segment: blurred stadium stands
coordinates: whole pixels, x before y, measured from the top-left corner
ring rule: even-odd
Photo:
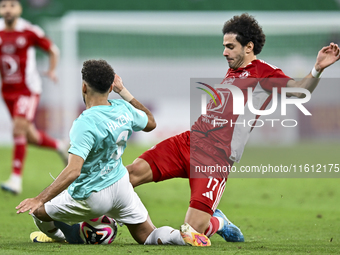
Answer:
[[[250,11],[334,11],[340,9],[340,5],[339,0],[312,0],[308,1],[302,0],[289,0],[283,1],[261,0],[262,1],[246,0],[233,2],[222,0],[174,0],[170,1],[158,0],[136,1],[132,0],[119,1],[105,0],[98,1],[87,0],[23,0],[24,11],[23,16],[35,23],[41,22],[41,18],[48,17],[61,17],[69,11],[81,10],[82,11],[96,11],[100,10],[113,11],[196,11],[231,11],[235,10]]]

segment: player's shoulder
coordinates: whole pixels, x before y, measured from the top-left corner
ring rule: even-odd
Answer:
[[[255,59],[257,60],[252,61],[252,65],[256,70],[258,77],[260,77],[264,78],[270,76],[275,73],[280,72],[281,72],[281,69],[274,65],[270,64],[265,61],[260,59]]]
[[[261,59],[258,59],[254,61],[253,64],[259,68],[267,70],[273,70],[280,69],[277,66],[270,64],[265,61]]]
[[[92,116],[92,112],[87,110],[86,110],[82,112],[76,120],[75,118],[73,125],[80,128],[85,129],[93,127],[95,124],[95,122]]]
[[[110,102],[112,106],[125,108],[130,109],[131,109],[132,105],[128,102],[123,99],[109,99],[108,101]]]
[[[118,107],[122,110],[124,111],[131,116],[132,116],[137,113],[139,116],[143,117],[147,117],[146,113],[143,111],[136,108],[128,102],[123,99],[115,99],[113,100],[108,100],[113,106]]]
[[[17,30],[21,31],[25,31],[30,32],[34,34],[39,37],[43,37],[45,34],[42,28],[41,28],[37,25],[35,25],[30,22],[29,21],[22,18],[19,18],[16,26]]]

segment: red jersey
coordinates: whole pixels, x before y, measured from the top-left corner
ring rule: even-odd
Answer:
[[[279,94],[282,87],[286,87],[288,80],[292,78],[285,75],[281,70],[274,66],[268,64],[261,60],[254,60],[245,67],[236,69],[229,69],[221,84],[229,84],[238,87],[242,92],[244,100],[244,115],[238,115],[233,113],[233,100],[235,97],[228,88],[215,88],[221,99],[222,104],[217,105],[211,100],[207,106],[207,114],[201,115],[192,127],[191,138],[191,146],[197,146],[204,150],[208,151],[207,155],[219,155],[220,159],[224,154],[233,161],[239,162],[244,150],[245,145],[254,126],[259,116],[252,113],[248,107],[249,100],[248,95],[248,88],[252,88],[252,105],[258,110],[264,110],[270,102],[272,98],[272,88],[277,86]],[[227,120],[223,122],[215,120]],[[269,78],[277,78],[275,79],[267,79]]]
[[[41,80],[37,71],[34,46],[37,46],[46,51],[49,50],[52,45],[51,41],[45,37],[42,29],[21,18],[18,18],[14,31],[6,31],[4,19],[0,19],[0,68],[2,84],[2,93],[4,98],[11,99],[17,98],[20,95],[41,94]]]

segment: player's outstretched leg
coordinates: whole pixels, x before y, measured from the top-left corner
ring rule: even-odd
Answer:
[[[187,223],[186,223],[182,225],[180,229],[181,235],[184,241],[187,245],[194,246],[211,246],[211,243],[209,238],[205,235],[200,233],[195,230]]]
[[[215,217],[223,219],[224,224],[223,227],[216,232],[218,234],[222,237],[228,242],[244,242],[244,237],[240,229],[230,221],[228,219],[223,213],[221,210],[217,209],[216,209],[213,215],[213,217]]]

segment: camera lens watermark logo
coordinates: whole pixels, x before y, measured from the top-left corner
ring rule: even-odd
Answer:
[[[207,84],[200,82],[196,82],[199,84],[203,85],[207,87],[211,90],[212,90],[214,94],[218,100],[220,104],[221,105],[222,105],[222,101],[220,96],[216,90],[211,86]],[[206,95],[204,93],[201,98],[202,106],[202,114],[206,114],[207,110],[206,104],[207,105]],[[214,96],[207,90],[199,87],[195,87],[202,90],[206,92],[212,99],[215,104],[216,108],[218,105],[217,103]]]
[[[261,91],[262,95],[267,96],[267,101],[272,103],[269,109],[266,109],[267,104],[264,102],[260,103],[259,94],[261,94],[252,87],[248,87],[242,90],[240,87],[230,84],[216,84],[215,88],[203,82],[196,82],[199,84],[203,85],[211,90],[212,94],[209,90],[203,88],[195,87],[202,90],[207,93],[201,95],[201,115],[207,115],[207,111],[210,113],[214,112],[223,114],[223,111],[228,103],[228,107],[232,107],[232,112],[234,116],[244,116],[242,115],[254,116],[254,118],[248,119],[248,124],[252,127],[260,127],[264,125],[264,121],[271,122],[272,127],[274,127],[274,122],[279,121],[279,119],[269,119],[259,120],[258,116],[267,116],[273,114],[277,109],[280,102],[281,116],[287,116],[287,105],[293,105],[299,109],[305,116],[312,115],[303,104],[307,103],[311,98],[311,94],[309,90],[302,88],[298,88],[282,87],[279,94],[278,88],[273,86],[271,91],[265,92]],[[224,125],[228,123],[232,126],[239,123],[232,122],[232,120],[223,119],[215,115],[211,123],[214,127]],[[298,125],[297,120],[293,119],[282,119],[281,123],[283,127],[294,127]],[[208,104],[207,99],[208,94],[212,99]],[[292,96],[297,94],[303,95],[299,98]],[[232,97],[232,102],[227,103]],[[247,121],[243,122],[245,127]],[[212,114],[208,114],[208,116],[213,116]],[[288,123],[294,123],[289,125]]]

